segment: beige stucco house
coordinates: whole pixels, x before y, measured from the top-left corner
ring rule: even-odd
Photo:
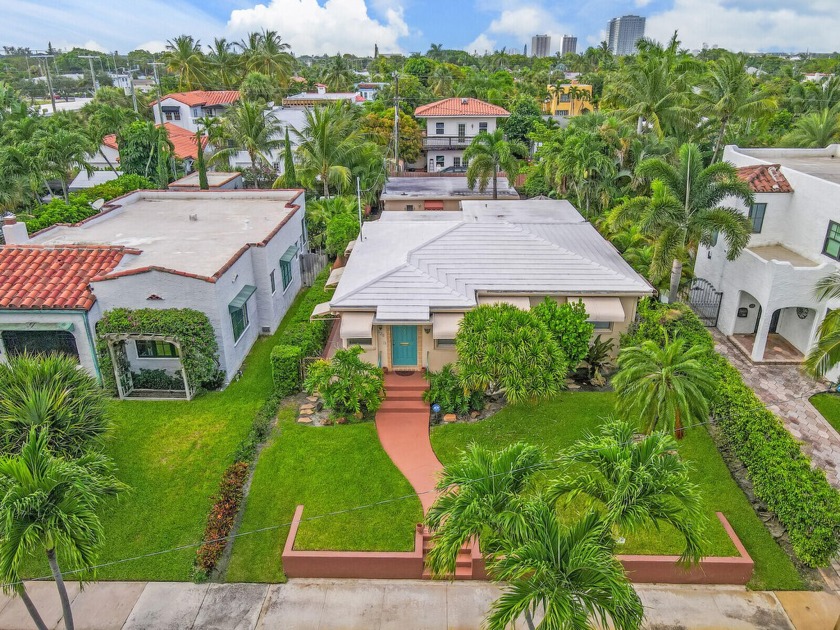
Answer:
[[[364,224],[362,235],[355,243],[332,300],[315,308],[314,317],[337,317],[342,346],[362,346],[365,360],[390,369],[415,370],[424,368],[435,370],[457,358],[454,340],[464,313],[480,304],[505,302],[527,311],[548,296],[561,302],[583,300],[598,335],[616,338],[634,320],[638,299],[653,293],[653,289],[569,202],[560,200],[517,200],[509,201],[463,201],[459,212],[388,212],[378,221]]]

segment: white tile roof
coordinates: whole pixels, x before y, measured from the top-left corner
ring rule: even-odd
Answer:
[[[383,314],[420,313],[464,309],[476,306],[476,293],[499,293],[581,295],[627,294],[640,295],[652,293],[652,288],[588,222],[567,202],[554,202],[557,213],[551,218],[546,202],[538,202],[530,213],[528,201],[514,202],[480,202],[484,212],[452,213],[454,221],[384,221],[365,223],[364,240],[358,241],[330,306],[337,309],[377,309],[377,320],[384,321]],[[494,204],[504,204],[505,212],[494,212]]]

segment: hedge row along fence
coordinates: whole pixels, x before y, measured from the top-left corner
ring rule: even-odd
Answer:
[[[181,361],[191,389],[216,389],[222,385],[224,376],[219,369],[217,344],[213,328],[205,313],[192,309],[136,309],[117,308],[105,312],[96,326],[98,340],[97,346],[104,387],[113,393],[117,391],[114,368],[107,342],[102,336],[110,334],[159,335],[174,337],[181,347]]]
[[[767,409],[759,398],[743,381],[740,374],[726,359],[715,352],[713,339],[694,313],[684,305],[666,305],[644,301],[639,308],[640,322],[622,341],[623,346],[634,345],[647,338],[660,343],[678,336],[691,344],[704,346],[709,350],[702,362],[717,380],[716,397],[711,402],[712,412],[725,440],[745,466],[756,496],[775,514],[787,531],[793,550],[802,562],[811,567],[826,566],[837,553],[840,546],[840,493],[829,484],[822,470],[812,468],[810,460],[801,452],[799,444],[785,428],[780,419]]]

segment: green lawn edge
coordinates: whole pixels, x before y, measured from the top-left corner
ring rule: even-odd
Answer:
[[[836,431],[840,432],[840,394],[836,393],[827,392],[816,394],[809,399],[813,405],[826,420]]]

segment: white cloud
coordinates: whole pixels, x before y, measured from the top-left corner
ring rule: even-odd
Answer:
[[[469,52],[477,51],[482,54],[485,50],[491,51],[497,48],[500,42],[516,48],[526,44],[530,46],[531,38],[534,34],[548,33],[551,37],[552,51],[556,51],[562,34],[573,32],[559,23],[548,10],[537,4],[531,3],[522,4],[516,3],[507,3],[507,8],[503,8],[495,19],[491,21],[486,30],[464,48]]]
[[[638,8],[642,8],[648,6],[651,2],[653,0],[635,0],[634,5]]]
[[[365,0],[328,0],[322,5],[316,0],[271,0],[268,5],[258,4],[252,8],[232,11],[227,27],[231,35],[240,36],[248,32],[265,28],[277,30],[296,54],[333,54],[337,53],[372,54],[375,43],[383,53],[403,52],[398,39],[409,35],[409,28],[404,18],[402,5],[396,2],[377,1],[377,7],[382,15],[381,19],[372,18]]]
[[[163,52],[166,48],[166,41],[160,40],[151,40],[137,45],[135,49],[143,50],[147,51],[151,53],[159,53]]]
[[[840,15],[832,5],[835,0],[800,0],[796,3],[758,2],[746,1],[737,6],[730,0],[676,0],[671,10],[647,18],[646,35],[665,42],[677,29],[683,45],[688,48],[699,48],[705,43],[739,51],[759,51],[773,49],[796,51],[835,51],[838,47],[837,34],[840,30]]]

